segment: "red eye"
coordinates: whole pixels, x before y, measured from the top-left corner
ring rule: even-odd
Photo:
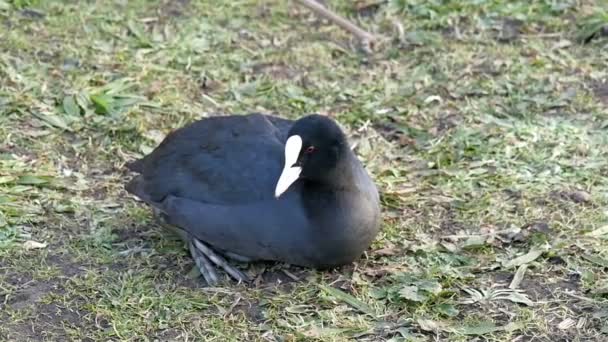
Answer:
[[[315,147],[314,146],[310,146],[304,151],[309,154],[314,152],[315,151]]]

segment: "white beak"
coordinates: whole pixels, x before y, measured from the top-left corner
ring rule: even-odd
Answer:
[[[287,139],[285,146],[285,164],[276,186],[275,191],[275,197],[277,198],[287,190],[299,177],[302,170],[301,167],[293,166],[296,162],[302,147],[302,141],[301,137],[297,135],[293,135]]]

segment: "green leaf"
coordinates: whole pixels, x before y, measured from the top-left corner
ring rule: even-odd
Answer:
[[[141,143],[139,147],[140,152],[141,152],[145,155],[150,154],[154,149],[154,148],[144,143]]]
[[[111,96],[122,96],[130,89],[135,87],[135,83],[134,83],[129,79],[122,78],[113,81],[104,85],[103,87],[99,88],[98,93],[102,93]]]
[[[55,212],[60,213],[74,213],[75,211],[75,209],[73,205],[71,204],[56,204],[53,208]]]
[[[374,310],[365,303],[361,301],[353,296],[335,288],[323,285],[318,285],[323,291],[332,296],[337,298],[337,299],[346,303],[362,312],[374,317],[376,316]]]
[[[0,228],[7,226],[8,224],[7,220],[6,220],[4,215],[0,210]]]
[[[258,84],[255,82],[251,82],[249,83],[245,83],[238,86],[234,89],[231,90],[231,92],[234,97],[237,101],[241,101],[243,98],[255,95],[257,91]]]
[[[608,235],[608,225],[606,225],[599,228],[587,233],[586,235],[590,236],[597,237],[604,235]]]
[[[446,316],[450,317],[454,317],[458,315],[459,311],[459,310],[454,307],[453,305],[445,303],[438,305],[435,307],[436,311]]]
[[[438,294],[442,291],[442,287],[440,283],[434,280],[425,280],[421,281],[415,283],[420,289],[433,294]]]
[[[152,44],[150,40],[144,35],[143,30],[139,27],[137,23],[131,20],[129,20],[127,24],[129,30],[131,34],[133,34],[137,39],[140,45],[140,47],[152,47]]]
[[[441,37],[434,32],[424,31],[410,31],[404,35],[408,42],[413,45],[430,45],[439,43],[441,41]]]
[[[325,327],[314,325],[312,325],[309,329],[302,332],[303,335],[307,337],[317,339],[321,339],[325,337],[329,337],[344,334],[349,329],[343,328],[339,328]]]
[[[369,294],[372,298],[377,299],[381,299],[386,298],[387,294],[387,290],[386,289],[382,289],[374,288],[369,291]]]
[[[528,306],[532,306],[535,304],[523,293],[517,292],[513,292],[508,295],[500,298],[502,299],[511,301],[511,302],[523,304]]]
[[[472,249],[480,247],[486,245],[486,237],[479,235],[471,235],[463,244],[463,248],[468,249]]]
[[[396,335],[385,341],[388,342],[415,342],[422,341],[422,339],[420,339],[406,327],[399,327],[399,328],[395,330]]]
[[[82,91],[75,96],[75,99],[80,108],[86,112],[89,107],[91,103],[89,96],[86,92]]]
[[[493,322],[489,321],[484,321],[478,323],[474,325],[463,326],[460,330],[461,333],[467,335],[482,335],[502,330],[501,327],[496,326]]]
[[[499,331],[513,331],[518,330],[522,328],[522,324],[518,323],[510,323],[504,326],[496,326],[493,322],[489,321],[483,321],[476,324],[464,326],[457,330],[460,333],[466,335],[483,335]]]
[[[10,176],[0,176],[0,184],[4,184],[13,182],[15,179],[14,177]]]
[[[285,311],[290,313],[299,314],[303,313],[310,312],[314,311],[314,307],[310,305],[302,304],[300,305],[293,305],[285,308]]]
[[[509,286],[510,289],[517,289],[523,280],[525,273],[527,269],[527,264],[522,264],[524,265],[520,265],[513,278]]]
[[[40,185],[49,183],[49,180],[44,178],[32,175],[25,175],[20,177],[17,181],[18,184],[25,185]]]
[[[585,269],[581,271],[581,279],[583,282],[592,283],[596,281],[596,273],[588,269]]]
[[[112,97],[109,96],[104,94],[98,94],[94,95],[91,95],[90,98],[94,105],[97,113],[102,114],[107,114],[111,112],[112,110]]]
[[[192,51],[196,53],[203,53],[208,51],[211,49],[211,45],[208,39],[207,39],[203,37],[198,37],[200,38],[195,38],[189,41],[189,46]]]
[[[598,320],[601,319],[608,318],[608,307],[604,307],[595,311],[592,315],[593,318]]]
[[[63,100],[63,108],[66,114],[74,116],[76,116],[80,115],[80,109],[74,98],[74,96],[70,95],[69,96],[65,96]]]
[[[113,103],[114,107],[120,108],[121,107],[129,107],[142,101],[143,99],[139,97],[132,96],[130,97],[124,97],[117,99],[115,99]]]
[[[608,295],[608,283],[603,284],[599,285],[596,288],[591,291],[592,294],[602,296]]]
[[[416,322],[420,328],[421,329],[425,331],[440,332],[438,331],[452,332],[453,328],[448,325],[447,323],[440,321],[428,319],[420,318],[418,318]]]
[[[597,265],[604,267],[608,267],[608,260],[602,258],[598,256],[592,255],[582,255],[583,258]]]
[[[420,292],[419,293],[419,288],[416,286],[404,286],[399,292],[400,296],[405,299],[416,302],[422,302],[427,301],[428,297]]]
[[[577,40],[581,42],[586,43],[596,36],[604,27],[608,25],[608,13],[601,11],[597,11],[597,12],[587,17],[580,20],[579,27],[576,37]]]
[[[532,248],[529,252],[524,255],[518,257],[504,263],[502,267],[507,268],[517,267],[521,265],[529,263],[535,260],[539,257],[541,256],[544,251],[542,249],[536,248]]]
[[[153,108],[157,109],[162,108],[161,104],[155,102],[147,101],[142,101],[144,102],[140,102],[139,105],[141,107],[146,107]]]
[[[52,114],[48,114],[50,113],[45,114],[38,112],[32,112],[32,114],[44,122],[49,125],[69,131],[73,130],[69,127],[64,118],[58,115]]]

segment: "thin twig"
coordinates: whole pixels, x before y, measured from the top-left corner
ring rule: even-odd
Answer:
[[[345,30],[352,34],[364,44],[371,44],[376,38],[370,33],[360,28],[353,23],[346,19],[336,14],[313,0],[294,0],[297,2],[306,7],[317,14],[331,21]]]
[[[288,271],[289,270],[282,269],[282,272],[290,278],[295,281],[298,282],[300,281],[300,278]]]

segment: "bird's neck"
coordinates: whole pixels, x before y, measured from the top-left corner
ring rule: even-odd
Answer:
[[[333,169],[322,174],[322,176],[315,179],[309,179],[304,182],[304,191],[311,193],[329,193],[327,192],[336,193],[349,192],[358,190],[357,187],[360,181],[360,168],[352,166],[359,163],[356,158],[352,153],[348,153]]]

